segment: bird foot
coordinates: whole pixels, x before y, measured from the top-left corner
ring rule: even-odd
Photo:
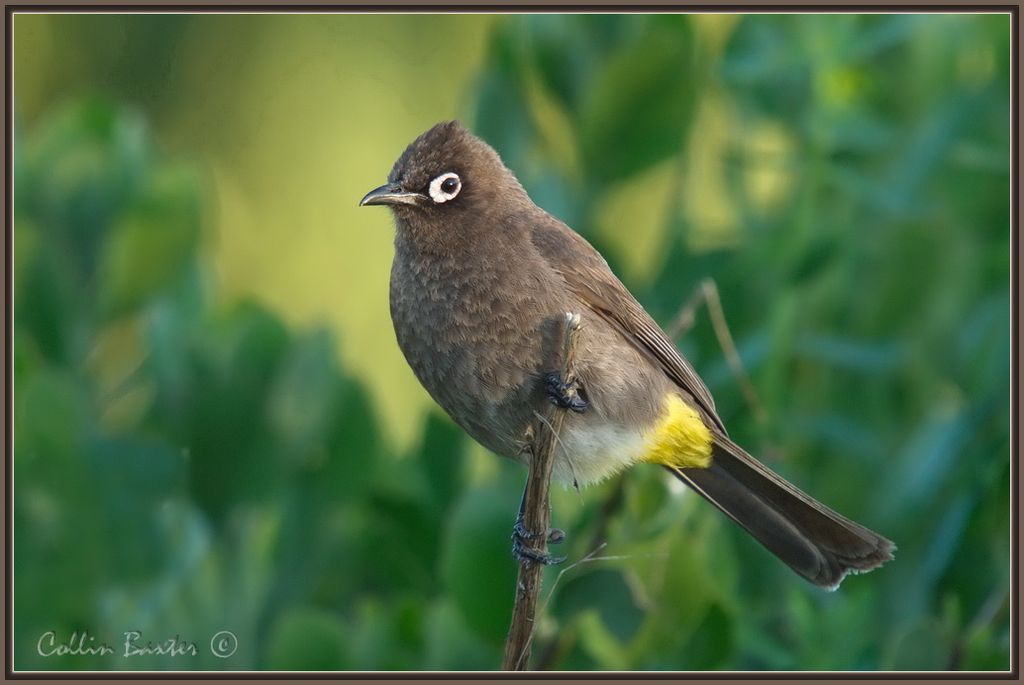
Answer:
[[[522,518],[518,518],[513,528],[512,540],[513,544],[512,548],[513,556],[521,562],[529,560],[544,565],[556,565],[565,561],[566,557],[562,556],[554,556],[534,549],[528,545],[527,541],[534,540],[542,535],[528,531],[524,526]],[[563,530],[555,528],[548,531],[546,535],[547,544],[561,544],[567,537]]]
[[[582,413],[589,406],[580,384],[575,380],[568,382],[557,372],[550,372],[545,377],[546,388],[548,396],[552,403],[561,408],[571,410],[577,413]]]

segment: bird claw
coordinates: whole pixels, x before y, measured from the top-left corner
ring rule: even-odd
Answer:
[[[581,392],[581,388],[578,381],[566,382],[559,372],[550,372],[545,377],[546,388],[548,396],[552,403],[561,408],[571,410],[577,413],[582,413],[588,407],[588,403]]]
[[[513,539],[517,538],[521,541],[533,540],[537,539],[541,535],[527,530],[522,519],[518,518],[513,529]],[[557,528],[553,528],[548,531],[546,540],[548,544],[561,544],[567,537],[565,531]]]
[[[513,528],[512,541],[512,554],[519,562],[530,561],[544,565],[556,565],[565,561],[566,557],[562,556],[556,556],[534,549],[527,544],[528,541],[537,539],[541,535],[527,530],[526,529],[521,518],[517,518],[516,522]],[[566,534],[563,530],[555,528],[548,531],[546,535],[547,544],[561,544],[566,538]]]
[[[513,545],[512,552],[514,557],[520,562],[531,561],[543,565],[557,565],[563,563],[567,557],[563,556],[556,556],[543,552],[538,551],[526,545],[518,538],[513,535]]]

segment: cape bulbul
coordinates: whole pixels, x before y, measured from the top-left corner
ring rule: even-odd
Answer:
[[[729,438],[707,388],[689,363],[584,238],[534,204],[494,150],[453,121],[435,125],[411,143],[396,162],[386,184],[369,192],[359,204],[391,206],[397,227],[390,287],[391,314],[399,345],[419,381],[457,424],[492,452],[522,461],[530,457],[520,448],[529,425],[549,401],[565,402],[552,372],[560,367],[560,336],[565,312],[580,312],[584,323],[578,337],[576,369],[579,385],[558,440],[553,477],[565,483],[584,484],[603,479],[639,462],[660,464],[726,514],[800,575],[818,585],[833,590],[848,573],[869,571],[893,557],[891,541],[825,507],[757,461]]]

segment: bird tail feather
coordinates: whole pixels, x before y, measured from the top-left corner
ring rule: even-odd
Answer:
[[[706,468],[667,467],[673,474],[734,520],[771,552],[810,582],[829,590],[835,590],[847,574],[867,572],[892,559],[896,547],[890,540],[840,515],[809,496],[760,463],[728,438],[715,435],[711,464]]]

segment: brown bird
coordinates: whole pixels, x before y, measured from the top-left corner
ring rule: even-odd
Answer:
[[[600,481],[638,462],[660,464],[726,514],[796,572],[816,585],[834,590],[848,573],[866,572],[893,558],[894,543],[822,505],[760,463],[729,438],[708,389],[690,364],[584,238],[533,203],[517,179],[491,147],[453,121],[434,126],[411,143],[396,162],[386,184],[369,192],[359,204],[391,206],[397,228],[390,287],[391,314],[399,346],[421,384],[458,425],[493,452],[522,462],[530,457],[520,447],[533,417],[551,401],[574,410],[565,418],[554,462],[553,478],[575,486]],[[565,312],[580,312],[583,324],[577,339],[577,387],[567,389],[559,376],[561,328]]]

